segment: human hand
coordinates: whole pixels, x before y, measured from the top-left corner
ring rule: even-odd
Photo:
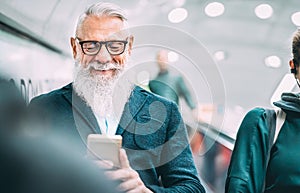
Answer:
[[[119,169],[114,170],[105,172],[105,174],[109,177],[114,180],[119,180],[122,182],[121,183],[118,187],[119,190],[124,191],[128,193],[151,193],[152,191],[148,189],[140,178],[138,173],[130,167],[129,161],[127,157],[126,151],[122,148],[119,155],[121,168]]]

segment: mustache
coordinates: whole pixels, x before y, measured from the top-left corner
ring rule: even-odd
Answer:
[[[120,65],[114,63],[110,63],[102,64],[95,62],[91,63],[90,63],[88,68],[90,69],[94,68],[92,69],[99,70],[120,70],[122,69]]]

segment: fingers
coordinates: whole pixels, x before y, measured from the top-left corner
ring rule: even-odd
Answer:
[[[121,148],[120,151],[119,155],[121,168],[130,168],[129,159],[128,161],[127,155],[125,150]]]
[[[121,169],[117,171],[113,171],[105,172],[110,178],[114,179],[118,179],[122,181],[120,185],[118,187],[119,190],[128,193],[151,193],[152,191],[145,187],[144,183],[143,183],[138,174],[135,170],[129,169]]]
[[[126,193],[154,193],[152,191],[146,188],[143,187],[139,187],[141,188],[137,188],[129,191],[126,191]]]
[[[139,189],[140,186],[143,186],[143,184],[141,180],[137,179],[129,179],[129,180],[122,182],[118,187],[119,190],[122,191],[128,191],[136,189]]]
[[[118,186],[118,189],[121,191],[125,191],[123,192],[130,193],[128,192],[134,193],[134,192],[138,193],[145,192],[142,190],[146,188],[145,187],[142,181],[140,180],[131,179],[131,180],[126,181],[122,183]]]
[[[139,176],[138,172],[137,172],[130,167],[129,161],[125,150],[124,149],[120,149],[119,157],[120,161],[121,168],[116,170],[106,171],[105,173],[110,179],[115,180],[121,180],[121,183],[118,188],[122,191],[124,191],[128,193],[144,193],[153,192],[146,188],[144,184]]]
[[[120,180],[125,181],[129,179],[135,179],[139,177],[138,173],[134,170],[130,168],[126,168],[128,169],[123,169],[108,171],[104,173],[110,178],[114,180]]]

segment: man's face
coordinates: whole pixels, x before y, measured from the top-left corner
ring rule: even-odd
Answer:
[[[159,65],[160,71],[166,71],[168,68],[168,52],[164,50],[163,50],[159,52],[157,56],[157,61]]]
[[[73,53],[74,59],[78,59],[83,68],[89,68],[90,75],[94,77],[100,76],[108,78],[112,78],[117,75],[118,71],[123,69],[126,62],[127,58],[130,54],[132,46],[132,38],[128,37],[124,32],[120,32],[124,29],[124,23],[120,18],[116,17],[100,16],[102,17],[90,16],[85,19],[77,35],[77,39],[71,38],[71,44],[73,49]],[[78,41],[109,41],[111,40],[127,40],[128,42],[123,53],[119,55],[113,55],[109,53],[104,44],[102,44],[100,51],[95,55],[90,55],[84,54]]]

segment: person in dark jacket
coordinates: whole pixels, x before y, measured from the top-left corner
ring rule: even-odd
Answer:
[[[40,137],[34,136],[26,130],[26,106],[25,101],[16,86],[6,78],[0,75],[0,167],[0,192],[15,193],[65,193],[69,192],[76,193],[81,193],[85,192],[94,193],[115,193],[119,192],[116,188],[118,183],[108,179],[104,174],[104,171],[97,167],[88,160],[71,151],[72,146],[69,142],[59,138]]]
[[[155,79],[151,80],[149,83],[149,87],[150,91],[154,93],[164,97],[175,102],[178,106],[179,104],[179,97],[183,97],[190,109],[195,109],[196,105],[192,98],[191,94],[189,90],[186,85],[182,76],[177,75],[177,76],[170,74],[168,67],[169,63],[168,58],[168,51],[166,50],[160,50],[157,54],[157,63],[159,68],[159,72]]]
[[[88,134],[117,135],[122,135],[122,147],[127,151],[121,150],[119,156],[122,167],[106,172],[107,176],[120,181],[119,189],[128,192],[205,192],[199,180],[192,156],[183,122],[176,104],[131,84],[127,81],[124,69],[127,65],[127,60],[132,52],[133,37],[127,28],[126,18],[123,10],[114,4],[106,3],[96,3],[88,8],[79,18],[76,30],[75,36],[70,39],[76,66],[74,82],[62,88],[37,97],[32,100],[29,107],[32,117],[46,129],[47,135],[61,135],[65,140],[72,141],[74,151],[86,153],[86,143]]]
[[[278,109],[285,114],[285,119],[282,120],[283,124],[273,145],[272,140],[269,120],[267,110],[262,108],[256,108],[247,113],[238,131],[235,146],[232,155],[230,165],[228,171],[225,190],[226,193],[257,193],[261,192],[268,193],[296,193],[300,192],[300,153],[299,149],[300,145],[300,93],[283,93],[280,101],[273,103]],[[295,77],[297,83],[300,89],[299,81],[300,79],[299,65],[300,61],[300,32],[298,29],[293,38],[292,47],[293,59],[289,62],[291,70]],[[276,122],[276,118],[272,118],[273,123]],[[277,122],[279,128],[281,125]]]

